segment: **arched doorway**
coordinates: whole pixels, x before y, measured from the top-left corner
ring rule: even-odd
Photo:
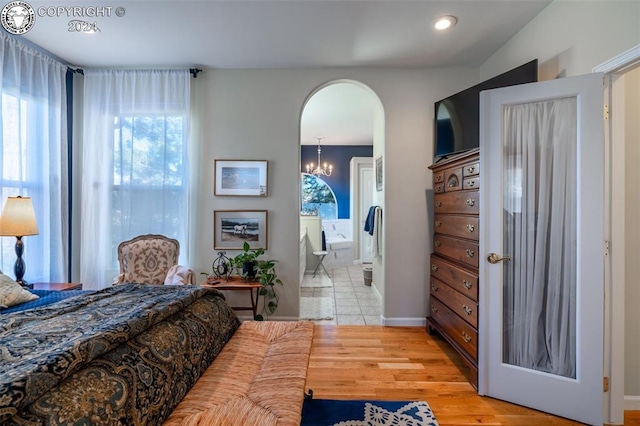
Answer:
[[[366,181],[370,188],[353,188],[364,180],[354,177],[352,159],[358,164],[357,171],[369,162],[373,175],[373,159],[384,151],[384,115],[381,102],[375,93],[367,86],[357,81],[345,80],[335,80],[321,85],[311,92],[304,104],[300,119],[301,229],[311,223],[308,227],[306,254],[306,273],[301,275],[301,319],[308,319],[328,324],[380,324],[383,307],[383,273],[378,274],[380,278],[367,289],[364,283],[363,267],[360,263],[361,255],[366,248],[361,244],[363,206],[358,205],[363,193],[367,195],[366,204],[383,204],[383,191],[377,191],[371,180]],[[327,185],[336,200],[336,219],[328,219],[318,216],[314,227],[314,208],[305,208],[304,191],[305,183],[311,182],[310,176]],[[324,249],[329,253],[322,261],[329,271],[330,282],[319,280],[321,268],[312,276],[320,258],[309,253]],[[329,175],[306,173],[313,170],[306,165],[319,162],[328,164],[325,170]],[[310,305],[317,315],[308,315],[305,311]],[[323,230],[325,235],[318,237],[317,233]],[[329,298],[332,306],[327,308]],[[381,263],[376,267],[383,270]]]

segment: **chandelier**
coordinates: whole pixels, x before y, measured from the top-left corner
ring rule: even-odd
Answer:
[[[315,137],[318,143],[317,150],[317,167],[314,168],[314,163],[312,162],[306,165],[306,172],[315,176],[331,176],[333,168],[332,164],[328,164],[325,162],[321,167],[321,148],[320,143],[323,138],[321,137]]]

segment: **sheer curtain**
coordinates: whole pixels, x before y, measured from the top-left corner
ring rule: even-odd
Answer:
[[[69,278],[65,270],[68,258],[69,220],[67,167],[68,163],[66,83],[66,66],[0,31],[0,134],[3,142],[0,151],[1,201],[3,205],[7,197],[20,195],[32,197],[39,235],[24,237],[25,280],[30,282],[43,281],[65,281]],[[16,239],[12,237],[1,237],[0,253],[2,271],[13,277],[13,268],[16,258],[14,247]]]
[[[81,279],[85,289],[99,289],[110,285],[118,270],[116,247],[120,242],[142,234],[155,233],[178,239],[181,245],[180,264],[188,264],[188,247],[190,160],[189,126],[190,120],[190,75],[188,70],[85,70],[84,82],[83,159],[81,238]]]
[[[576,365],[576,308],[577,190],[576,173],[577,169],[576,98],[564,98],[559,100],[509,106],[505,108],[504,146],[506,163],[504,173],[505,184],[504,205],[505,216],[504,253],[511,254],[513,260],[504,264],[504,361],[510,364],[569,377],[575,377]]]

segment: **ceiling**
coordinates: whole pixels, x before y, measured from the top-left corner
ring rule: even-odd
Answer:
[[[29,2],[36,12],[35,25],[24,37],[74,66],[82,67],[137,68],[168,68],[185,67],[234,69],[239,68],[393,67],[412,68],[458,66],[479,66],[549,4],[551,0],[443,0],[215,0],[193,1],[122,0],[112,3],[103,2],[59,0],[55,2],[39,0]],[[353,123],[366,115],[356,91],[347,94],[334,90],[323,95],[323,102],[334,105],[335,114],[328,114],[329,107],[317,107],[326,119]],[[317,134],[314,128],[304,139],[304,143],[315,143],[314,136],[326,136],[326,144],[336,143],[339,138],[361,144],[363,138],[360,131],[338,137]],[[432,29],[435,18],[443,15],[454,15],[459,19],[456,26],[443,32]],[[81,6],[84,13],[92,6],[105,8],[105,16],[69,16],[65,8]],[[78,21],[94,24],[100,29],[94,34],[72,31]],[[321,127],[330,127],[332,122],[326,121]],[[340,98],[331,100],[330,93]],[[351,103],[356,111],[348,111]]]

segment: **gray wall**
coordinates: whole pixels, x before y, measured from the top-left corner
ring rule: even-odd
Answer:
[[[477,82],[477,68],[448,68],[428,70],[307,69],[301,70],[206,70],[193,81],[201,118],[195,125],[200,136],[200,186],[198,194],[197,240],[191,266],[198,271],[208,271],[216,253],[213,249],[213,209],[265,209],[269,211],[269,248],[266,256],[278,260],[277,271],[286,286],[280,291],[280,306],[274,318],[297,318],[299,311],[298,265],[299,231],[298,225],[299,149],[300,114],[306,98],[319,86],[336,79],[349,79],[361,82],[371,88],[380,99],[385,113],[384,144],[376,144],[384,150],[385,189],[382,202],[375,201],[384,207],[385,245],[383,263],[379,269],[384,277],[373,277],[377,281],[384,280],[384,315],[391,323],[422,324],[427,311],[427,271],[431,240],[425,193],[431,186],[431,175],[427,167],[432,161],[432,123],[434,102]],[[269,161],[269,197],[213,197],[213,160],[217,159],[265,159]],[[378,148],[374,148],[374,156],[379,155]]]

